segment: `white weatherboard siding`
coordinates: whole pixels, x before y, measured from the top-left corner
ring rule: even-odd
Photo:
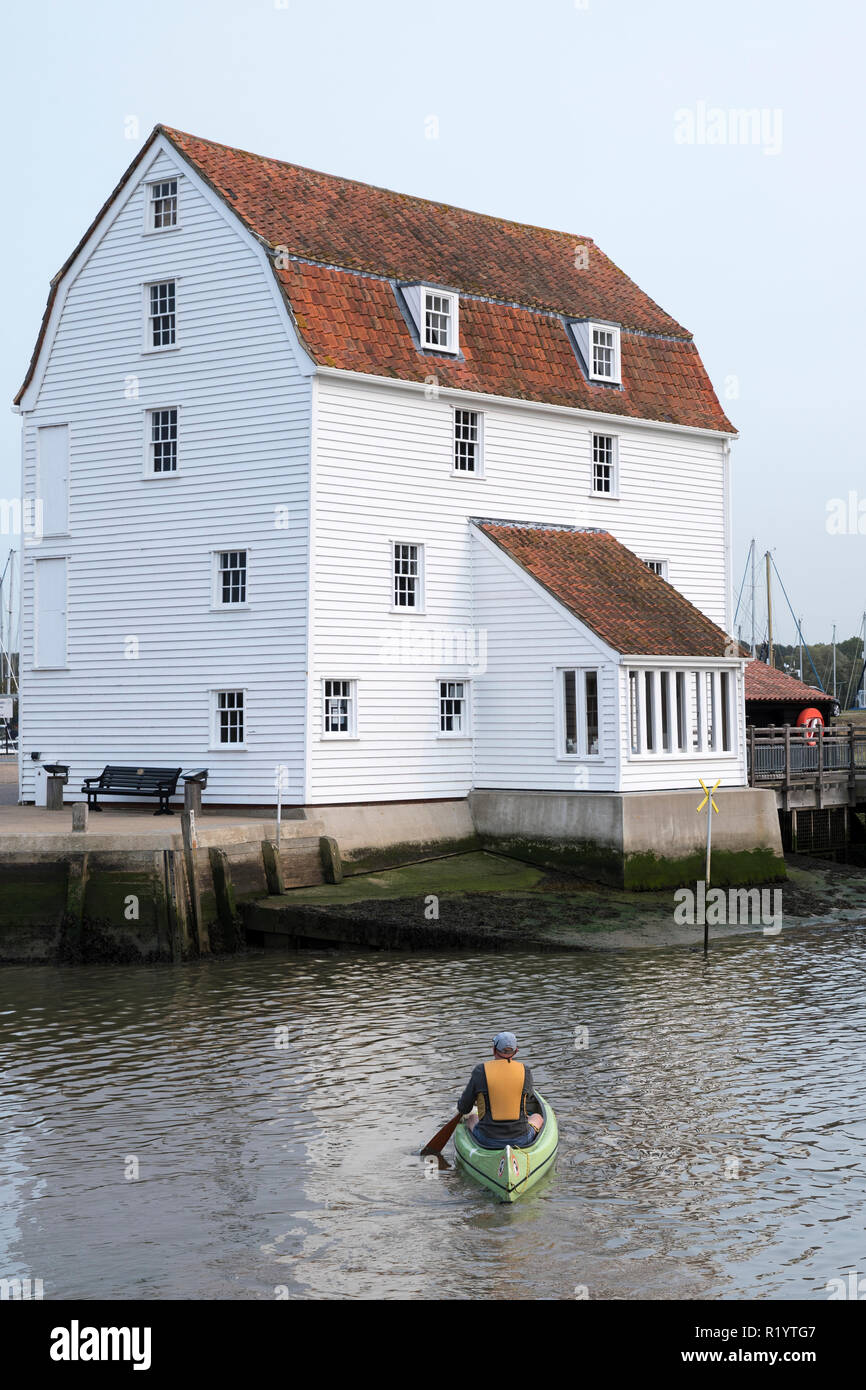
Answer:
[[[469,666],[441,668],[437,661],[395,660],[392,649],[401,632],[430,637],[444,628],[464,630],[474,625],[469,516],[602,527],[643,557],[668,559],[670,582],[722,626],[726,610],[725,538],[723,524],[724,442],[681,431],[649,429],[502,403],[480,403],[454,392],[427,399],[423,391],[325,374],[317,382],[311,657],[311,736],[308,799],[316,803],[460,796],[483,781],[473,770],[472,743],[438,738],[437,675],[471,676]],[[413,542],[425,545],[426,613],[410,618],[391,612],[390,542]],[[352,742],[321,739],[321,679],[358,679],[358,739]],[[484,478],[452,474],[453,405],[484,411]],[[619,435],[620,501],[590,495],[592,429]]]
[[[476,785],[479,789],[572,790],[608,791],[617,787],[618,749],[618,668],[605,648],[580,624],[547,597],[542,589],[519,573],[509,560],[493,550],[489,541],[473,536],[475,607],[477,624],[487,635],[487,672],[476,683]],[[600,755],[581,759],[562,756],[558,744],[556,689],[559,668],[571,666],[598,670]]]
[[[182,160],[162,149],[153,163],[137,172],[129,198],[120,197],[116,216],[70,284],[37,399],[24,421],[24,487],[27,498],[36,493],[37,433],[40,426],[69,425],[69,534],[26,546],[23,566],[21,743],[23,799],[34,798],[33,750],[72,763],[68,795],[77,800],[82,776],[97,774],[107,762],[210,768],[206,799],[250,803],[274,800],[274,763],[289,764],[289,800],[303,801],[303,764],[310,383],[298,368],[261,254],[233,217],[199,186]],[[34,560],[68,556],[68,670],[33,671]],[[142,282],[177,278],[178,351],[143,354]],[[176,476],[144,478],[146,409],[179,408],[179,468]],[[248,549],[249,610],[212,612],[212,550]],[[209,690],[245,689],[247,701],[247,751],[212,750]],[[144,236],[144,180],[178,174],[180,228]]]

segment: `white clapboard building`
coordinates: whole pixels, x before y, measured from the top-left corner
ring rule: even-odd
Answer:
[[[286,768],[286,802],[317,808],[462,804],[474,793],[517,793],[619,806],[635,795],[695,789],[699,778],[737,789],[746,785],[742,660],[731,630],[729,445],[733,436],[690,335],[586,239],[500,220],[253,155],[158,126],[56,277],[18,405],[23,423],[23,495],[37,519],[22,563],[21,799],[33,801],[39,764],[56,759],[71,765],[67,800],[107,763],[209,768],[206,801],[243,805],[273,804],[276,767]]]

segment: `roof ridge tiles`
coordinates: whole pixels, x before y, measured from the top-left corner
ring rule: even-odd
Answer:
[[[466,292],[489,293],[497,275],[513,273],[517,264],[527,271],[530,291],[515,301],[527,307],[535,306],[575,317],[603,316],[632,329],[663,324],[672,334],[692,340],[691,332],[660,307],[589,236],[516,220],[342,176],[213,141],[165,124],[154,127],[213,184],[251,230],[270,245],[284,245],[289,254],[303,255],[301,244],[285,239],[291,217],[279,208],[281,190],[274,184],[281,174],[290,183],[300,181],[331,198],[331,207],[312,210],[313,223],[294,228],[301,239],[311,236],[345,242],[346,216],[353,230],[353,255],[337,262],[342,269],[372,269],[372,263],[363,253],[365,239],[388,263],[387,273],[406,279],[406,267],[399,268],[400,257],[419,256],[420,270],[407,272],[425,280],[424,257],[436,261],[453,255],[457,247],[457,262],[481,272],[480,278],[445,277]],[[474,227],[480,237],[483,222],[486,235],[499,228],[499,251],[513,259],[510,268],[485,244],[484,248],[460,245]],[[436,219],[428,216],[434,210],[440,219],[460,219],[462,237],[418,236],[418,227],[435,232]],[[578,314],[569,302],[579,283],[573,276],[585,275],[586,306]],[[594,254],[595,269],[577,267],[574,249],[579,246]],[[237,162],[250,161],[246,171],[259,170],[258,189],[243,188],[244,169]],[[408,239],[401,240],[412,210],[427,215],[416,219]],[[279,215],[283,217],[283,232],[277,236],[267,229]],[[203,167],[202,155],[212,152],[211,168]],[[354,207],[339,206],[345,199],[334,194],[347,195]],[[405,211],[404,226],[394,213],[401,208]],[[357,205],[366,194],[367,207]]]
[[[505,226],[531,230],[558,237],[577,238],[581,243],[591,246],[598,246],[593,238],[558,228],[550,228],[542,225],[482,212],[475,209],[418,194],[406,193],[383,184],[378,184],[342,175],[332,174],[324,170],[271,156],[265,156],[238,146],[228,145],[159,123],[156,128],[172,140],[176,136],[195,141],[232,153],[240,154],[266,164],[271,164],[351,185],[358,188],[373,190],[400,199],[484,219]]]

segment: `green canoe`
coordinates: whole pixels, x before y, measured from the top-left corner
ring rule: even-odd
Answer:
[[[475,1142],[468,1127],[462,1121],[456,1128],[454,1139],[458,1164],[473,1179],[496,1194],[503,1202],[514,1202],[536,1184],[544,1175],[552,1170],[558,1147],[558,1130],[556,1118],[552,1109],[539,1093],[538,1098],[544,1118],[544,1124],[535,1141],[528,1147],[508,1146],[504,1149],[487,1149]]]

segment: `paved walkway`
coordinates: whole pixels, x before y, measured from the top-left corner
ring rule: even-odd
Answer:
[[[118,807],[107,808],[101,813],[90,813],[87,832],[72,833],[72,804],[52,812],[43,807],[16,805],[17,789],[12,787],[12,804],[6,800],[7,786],[0,784],[0,851],[15,852],[67,849],[146,849],[179,847],[181,840],[180,806],[172,816],[154,816],[152,811]],[[197,821],[198,844],[213,846],[276,838],[275,815],[253,809],[227,811],[205,808]],[[324,831],[318,821],[288,818],[282,821],[281,841],[322,835]]]

